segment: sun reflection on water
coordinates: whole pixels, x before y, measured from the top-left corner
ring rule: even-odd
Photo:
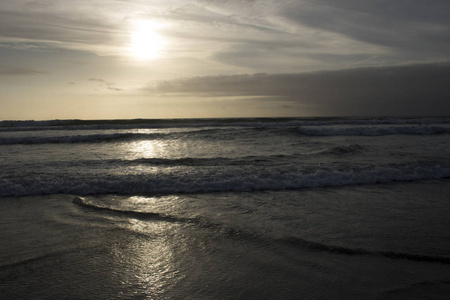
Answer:
[[[121,273],[121,290],[123,296],[130,296],[145,295],[151,298],[157,297],[164,294],[182,278],[176,266],[172,242],[164,233],[167,230],[171,231],[173,224],[159,222],[159,224],[140,221],[135,220],[130,226],[139,228],[138,231],[146,231],[149,237],[138,236],[131,238],[126,245],[122,243],[113,248],[113,255],[116,259],[116,272]]]
[[[121,276],[121,289],[123,297],[147,296],[151,299],[160,297],[170,292],[183,277],[177,264],[177,250],[180,242],[179,238],[183,223],[160,220],[151,218],[152,214],[171,215],[176,208],[178,196],[156,197],[133,196],[123,197],[118,196],[110,200],[110,204],[115,203],[114,207],[118,210],[149,213],[149,219],[143,219],[131,217],[127,217],[125,223],[121,223],[121,227],[130,233],[125,240],[119,241],[112,250],[116,265],[115,269]]]
[[[132,142],[131,144],[127,144],[127,152],[130,157],[127,158],[131,159],[148,158],[152,158],[164,156],[165,151],[165,144],[160,141],[150,140],[139,140],[141,141]]]
[[[161,195],[157,196],[111,196],[107,199],[103,199],[103,205],[122,211],[155,214],[160,214],[163,216],[172,216],[174,218],[183,212],[183,203],[179,195]],[[134,231],[141,232],[138,228],[142,228],[144,233],[147,232],[147,228],[143,225],[149,226],[156,226],[157,222],[149,222],[147,223],[129,223],[133,225],[130,229]],[[155,229],[155,227],[151,227],[151,231]],[[133,218],[128,222],[133,222]],[[140,224],[140,227],[136,226]]]

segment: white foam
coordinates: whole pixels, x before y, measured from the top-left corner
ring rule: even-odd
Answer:
[[[176,174],[171,173],[161,174],[138,174],[103,175],[95,174],[85,175],[49,176],[41,176],[34,178],[15,179],[10,181],[6,179],[0,179],[0,196],[17,196],[47,194],[76,194],[81,195],[104,194],[123,194],[127,195],[142,194],[157,194],[227,192],[238,192],[260,190],[278,190],[367,184],[386,183],[398,181],[405,181],[446,178],[450,177],[450,166],[437,165],[413,165],[368,167],[343,171],[332,169],[301,170],[275,169],[268,170],[260,169],[251,169],[243,170],[237,173],[236,169],[227,171],[219,170],[212,171],[200,170],[194,172],[190,170]]]

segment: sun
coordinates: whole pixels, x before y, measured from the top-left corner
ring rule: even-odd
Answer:
[[[134,58],[145,60],[154,59],[158,58],[163,45],[164,41],[160,34],[158,32],[159,25],[153,21],[149,20],[141,20],[139,21],[135,21],[133,30],[131,34],[131,38],[130,53]]]

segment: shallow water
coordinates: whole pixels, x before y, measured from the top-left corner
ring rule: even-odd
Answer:
[[[6,243],[2,243],[0,274],[3,297],[39,299],[56,297],[110,299],[182,298],[195,299],[296,299],[412,299],[419,299],[425,295],[433,299],[445,299],[450,291],[450,252],[447,196],[450,191],[450,181],[430,181],[418,183],[401,183],[379,186],[362,186],[275,192],[200,194],[154,197],[105,195],[89,197],[73,202],[73,195],[33,196],[1,199],[2,232]]]

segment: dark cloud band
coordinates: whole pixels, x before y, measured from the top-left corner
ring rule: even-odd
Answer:
[[[393,114],[406,115],[431,114],[450,115],[450,91],[447,86],[450,81],[450,63],[421,64],[402,66],[349,69],[344,70],[291,74],[269,74],[261,73],[249,75],[212,76],[200,77],[161,82],[157,87],[148,90],[154,93],[159,93],[205,97],[256,96],[266,100],[277,101],[287,101],[299,104],[313,106],[321,109],[323,114],[361,115],[374,114]]]

